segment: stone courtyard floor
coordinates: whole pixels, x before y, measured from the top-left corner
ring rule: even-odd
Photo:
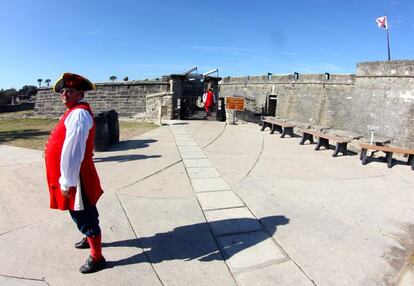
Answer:
[[[103,251],[108,263],[107,268],[95,274],[83,275],[77,272],[88,256],[88,250],[77,250],[72,245],[81,238],[68,213],[49,209],[42,152],[28,149],[0,145],[0,285],[274,285],[414,285],[412,274],[411,256],[414,251],[414,173],[408,165],[398,164],[389,170],[384,162],[372,162],[365,166],[361,165],[358,155],[332,158],[332,150],[314,151],[314,145],[299,145],[299,138],[282,138],[253,124],[232,125],[211,120],[174,121],[129,140],[124,141],[107,151],[95,154],[95,161],[105,192],[98,204],[103,235]]]

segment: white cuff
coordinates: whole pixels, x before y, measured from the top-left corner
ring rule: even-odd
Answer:
[[[60,189],[63,191],[68,191],[69,187],[68,187],[64,185],[60,185]]]

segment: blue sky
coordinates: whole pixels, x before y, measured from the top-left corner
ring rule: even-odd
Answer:
[[[136,80],[183,72],[196,65],[200,74],[218,67],[220,76],[257,75],[269,73],[282,74],[295,72],[306,73],[354,73],[357,62],[387,60],[386,31],[377,27],[374,19],[385,14],[389,17],[391,52],[392,60],[414,59],[414,0],[294,0],[218,1],[170,0],[144,1],[120,0],[116,1],[102,0],[0,0],[0,88],[20,88],[26,84],[37,85],[37,78],[55,80],[64,72],[73,72],[85,75],[94,82],[108,81],[109,76],[114,75],[120,80],[125,76]]]

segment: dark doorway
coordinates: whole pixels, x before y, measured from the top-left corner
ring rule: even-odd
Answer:
[[[277,101],[277,95],[268,95],[266,98],[265,106],[264,115],[269,116],[274,116],[276,115]]]

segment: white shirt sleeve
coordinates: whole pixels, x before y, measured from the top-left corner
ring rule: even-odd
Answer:
[[[80,167],[84,157],[86,146],[86,142],[88,138],[89,132],[93,125],[93,118],[87,110],[79,108],[72,111],[65,120],[64,122],[66,129],[66,133],[61,155],[60,168],[61,175],[59,179],[60,186],[62,190],[67,190],[71,187],[77,186],[80,172]]]

